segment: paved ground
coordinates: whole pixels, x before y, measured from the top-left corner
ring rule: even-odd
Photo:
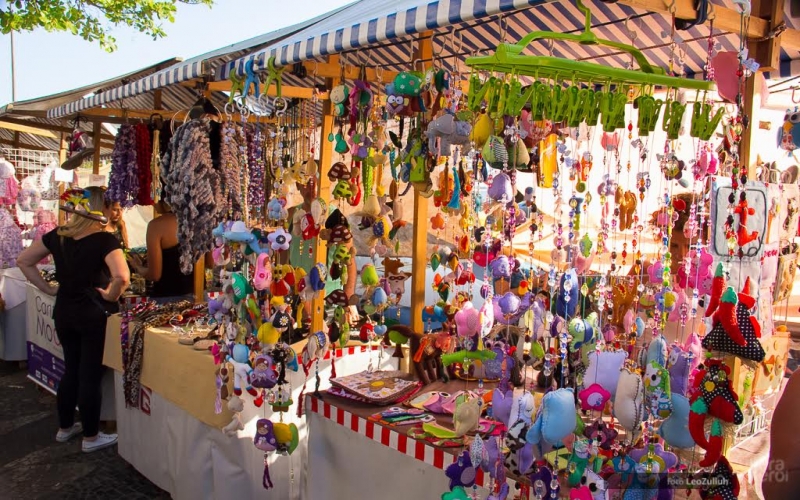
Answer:
[[[54,396],[39,389],[26,378],[26,372],[20,370],[17,364],[0,361],[0,446],[0,500],[68,500],[77,499],[108,500],[170,499],[169,495],[151,483],[118,455],[115,447],[89,454],[82,453],[79,438],[65,444],[56,443],[54,437],[57,426]]]

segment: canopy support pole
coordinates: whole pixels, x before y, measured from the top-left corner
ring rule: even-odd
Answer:
[[[333,163],[333,143],[327,140],[328,135],[333,131],[334,124],[333,107],[332,102],[326,97],[323,104],[319,146],[318,196],[325,201],[326,205],[330,202],[331,184],[327,173]],[[315,295],[312,302],[311,323],[311,332],[323,331],[325,298],[323,293]],[[327,264],[327,241],[317,236],[315,248],[315,262]],[[325,85],[328,90],[339,84],[338,78],[329,77],[325,79]],[[339,55],[328,56],[327,64],[339,65]],[[356,264],[352,262],[348,269]]]
[[[423,197],[415,188],[414,193],[414,215],[412,227],[413,234],[412,245],[412,253],[411,304],[410,327],[416,332],[422,333],[425,331],[422,319],[422,312],[425,305],[425,293],[427,284],[426,273],[428,263],[427,252],[428,222],[428,198]],[[428,31],[419,34],[414,60],[431,61],[433,57],[432,40],[432,33]],[[423,63],[426,70],[430,62]]]

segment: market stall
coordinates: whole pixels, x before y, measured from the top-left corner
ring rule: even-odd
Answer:
[[[220,498],[230,496],[256,496],[261,494],[265,461],[263,454],[254,448],[252,439],[243,436],[254,434],[257,420],[273,413],[266,401],[261,408],[249,404],[236,415],[226,403],[218,414],[214,407],[221,403],[213,375],[215,367],[213,355],[206,351],[199,351],[179,342],[179,335],[171,328],[146,330],[137,409],[127,408],[125,398],[117,398],[117,422],[120,455],[156,484],[177,498]],[[298,426],[300,445],[290,458],[271,457],[269,470],[276,494],[284,498],[297,498],[303,488],[308,454],[306,444],[307,424],[292,411],[281,418]],[[328,352],[318,369],[325,382],[319,388],[327,388],[333,362],[339,374],[358,372],[370,362],[378,369],[396,369],[398,362],[387,356],[379,359],[378,346],[355,346]],[[113,369],[116,394],[125,394],[126,386],[119,334],[120,319],[114,316],[108,326],[104,364]],[[306,379],[302,371],[289,373],[292,400],[301,398]],[[243,437],[236,439],[237,430]]]
[[[755,41],[748,58],[744,40],[777,37],[761,11],[746,15],[723,6],[694,8],[689,2],[639,5],[571,2],[430,3],[386,2],[355,3],[216,67],[216,82],[198,78],[197,62],[163,72],[168,82],[133,83],[50,111],[57,118],[194,79],[202,96],[173,123],[121,125],[110,176],[110,198],[126,206],[151,202],[159,184],[177,217],[181,273],[194,275],[198,305],[138,303],[109,327],[106,363],[115,369],[122,456],[175,496],[224,497],[217,484],[234,485],[250,497],[265,489],[284,497],[352,496],[377,489],[380,468],[382,495],[505,498],[516,489],[531,497],[593,498],[598,490],[671,494],[697,473],[721,479],[703,494],[740,495],[740,464],[763,464],[763,457],[732,460],[743,439],[763,430],[780,386],[788,341],[785,327],[774,320],[774,307],[788,300],[795,276],[800,198],[796,169],[756,162],[757,143],[779,144],[781,156],[796,148],[792,113],[755,129],[763,66],[778,70],[779,45]],[[384,347],[344,357],[327,371],[326,356],[355,342]],[[409,373],[376,369],[391,365],[407,351]],[[131,438],[144,432],[157,436],[149,446]],[[382,460],[342,460],[343,452]],[[173,137],[165,144],[155,140],[155,132]],[[144,108],[118,113],[147,115]]]

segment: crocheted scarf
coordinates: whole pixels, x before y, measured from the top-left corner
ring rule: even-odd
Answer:
[[[178,239],[180,247],[180,261],[181,269],[184,274],[190,274],[196,261],[204,254],[213,250],[213,240],[212,231],[220,222],[228,210],[227,200],[225,196],[223,176],[213,161],[210,143],[211,124],[209,118],[189,121],[176,130],[162,161],[162,178],[167,191],[166,201],[170,204],[178,220]]]

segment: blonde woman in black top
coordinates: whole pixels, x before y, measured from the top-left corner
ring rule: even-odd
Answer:
[[[129,270],[119,243],[113,235],[105,230],[108,220],[102,211],[104,207],[103,190],[99,188],[89,188],[85,190],[73,190],[62,209],[72,214],[66,224],[46,234],[21,253],[17,261],[18,266],[29,281],[43,292],[56,297],[53,315],[57,336],[63,348],[65,371],[57,390],[59,429],[56,436],[56,441],[65,442],[83,432],[82,448],[83,452],[91,452],[116,444],[117,435],[99,432],[101,401],[101,376],[107,316],[118,311],[118,301],[130,282]],[[52,254],[55,262],[57,286],[52,286],[43,279],[36,266],[39,261]],[[75,422],[74,411],[77,404],[81,414],[81,422]]]

